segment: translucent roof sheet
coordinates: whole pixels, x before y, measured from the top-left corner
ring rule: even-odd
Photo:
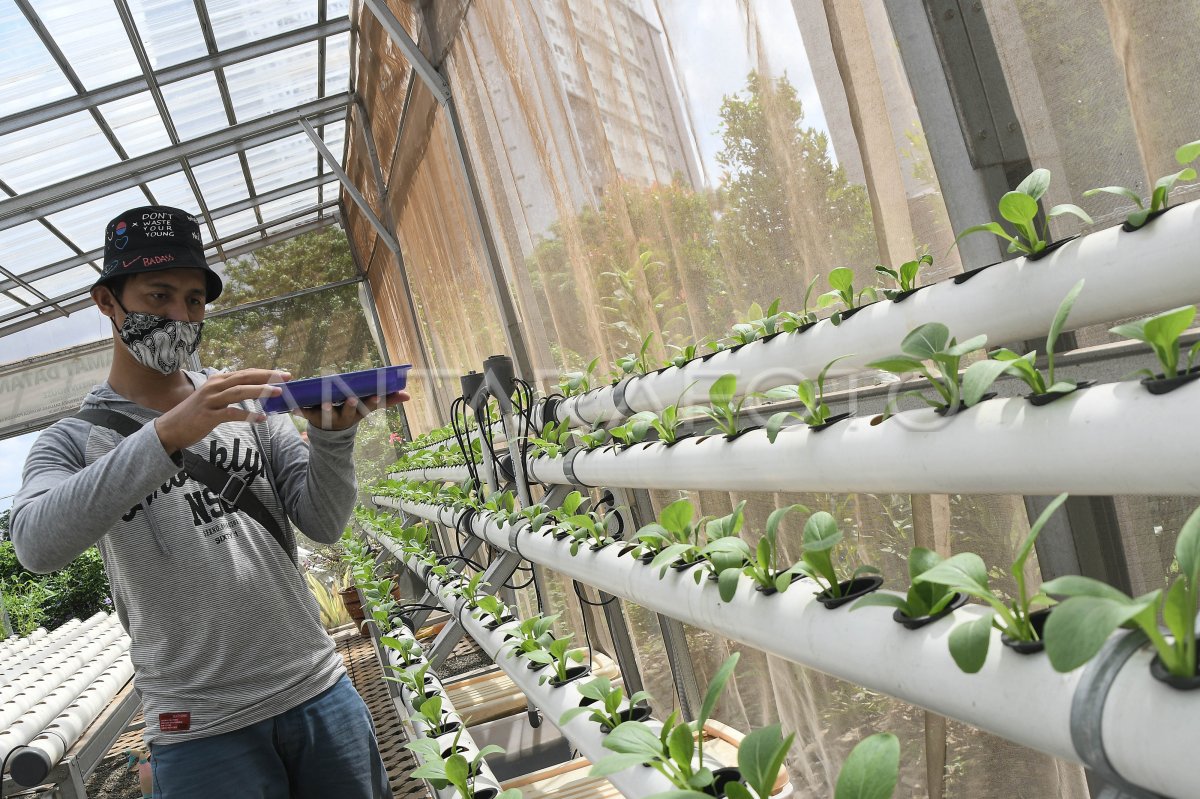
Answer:
[[[8,132],[0,134],[0,178],[16,195],[0,194],[0,265],[32,286],[32,291],[0,274],[0,333],[7,362],[18,342],[38,340],[28,335],[33,324],[46,327],[55,348],[104,334],[103,325],[70,321],[50,305],[80,304],[94,280],[105,223],[126,208],[154,202],[212,216],[202,231],[211,261],[220,265],[212,234],[228,242],[222,249],[245,249],[275,233],[337,216],[339,193],[333,177],[295,118],[299,107],[335,153],[341,154],[348,103],[349,43],[349,0],[116,0],[28,0],[28,4],[0,3],[0,122]],[[328,180],[321,191],[303,184],[319,177]],[[189,167],[195,177],[198,196],[184,173]],[[138,60],[139,50],[146,53],[146,71]],[[139,41],[130,41],[126,21]]]

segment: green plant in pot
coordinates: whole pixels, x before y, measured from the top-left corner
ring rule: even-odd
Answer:
[[[648,524],[638,530],[634,537],[637,544],[632,548],[635,555],[645,558],[659,555],[670,547],[676,547],[675,551],[681,554],[696,546],[699,539],[701,526],[707,521],[708,517],[702,517],[693,523],[694,509],[690,501],[686,499],[679,499],[668,504],[660,511],[657,521]],[[680,555],[672,554],[668,561],[673,560]]]
[[[853,285],[855,277],[853,270],[846,267],[838,267],[829,272],[828,281],[832,290],[819,296],[817,307],[821,309],[839,304],[843,305],[845,309],[835,312],[830,319],[835,325],[865,304],[878,300],[876,288],[872,286],[867,286],[857,291]]]
[[[680,416],[680,410],[676,404],[671,404],[662,409],[662,411],[649,421],[650,426],[657,434],[658,440],[668,445],[676,443],[679,439],[679,430],[682,424]]]
[[[414,712],[412,721],[420,723],[429,738],[436,738],[453,732],[461,728],[461,720],[454,712],[443,712],[444,700],[440,693],[427,696],[422,702],[412,701]]]
[[[963,401],[969,407],[977,404],[1000,376],[1005,373],[1014,374],[1027,384],[1032,392],[1031,401],[1042,402],[1068,394],[1079,388],[1080,384],[1067,380],[1057,380],[1055,372],[1055,348],[1070,312],[1084,285],[1082,278],[1067,294],[1056,310],[1046,341],[1047,369],[1045,375],[1036,366],[1037,351],[1032,351],[1022,356],[1006,348],[1001,348],[990,354],[990,358],[969,365],[963,374]]]
[[[708,340],[703,340],[699,342],[681,346],[677,345],[668,344],[668,348],[676,353],[664,363],[664,366],[673,366],[681,368],[697,357],[699,349],[707,344]]]
[[[938,553],[923,547],[915,547],[909,552],[908,563],[910,586],[905,596],[890,593],[874,592],[856,601],[851,610],[872,606],[892,607],[896,610],[895,620],[914,629],[944,616],[956,606],[966,601],[967,595],[936,583],[919,581],[915,579],[943,561]]]
[[[1043,643],[1038,625],[1045,623],[1045,614],[1034,614],[1035,605],[1049,606],[1053,601],[1043,590],[1030,593],[1025,579],[1024,568],[1038,536],[1049,519],[1067,499],[1068,494],[1059,494],[1046,508],[1032,525],[1009,570],[1017,584],[1017,595],[1006,601],[990,588],[986,564],[976,553],[959,553],[935,565],[913,578],[914,583],[933,583],[984,601],[993,611],[970,622],[958,625],[951,631],[948,642],[951,655],[960,669],[967,673],[976,673],[982,668],[988,654],[993,626],[1000,631],[1014,650],[1024,653],[1039,651]]]
[[[709,406],[701,406],[697,409],[711,419],[715,426],[709,429],[708,434],[720,433],[730,440],[737,437],[742,431],[740,425],[740,414],[742,407],[749,397],[737,398],[737,379],[735,374],[730,373],[722,376],[711,385],[709,391]]]
[[[1015,232],[1011,234],[998,222],[990,222],[969,227],[957,235],[955,243],[968,235],[979,232],[988,232],[1009,242],[1007,249],[1009,253],[1021,253],[1027,256],[1039,254],[1048,247],[1048,219],[1064,214],[1071,214],[1087,224],[1093,224],[1092,218],[1076,205],[1065,203],[1053,207],[1047,212],[1039,227],[1037,218],[1040,210],[1038,202],[1048,189],[1051,177],[1049,170],[1036,169],[1014,189],[1003,195],[998,206],[1002,218],[1011,224]]]
[[[545,647],[524,653],[524,657],[531,662],[552,667],[553,674],[541,676],[540,683],[550,682],[555,686],[560,686],[587,673],[589,668],[581,665],[587,653],[587,649],[570,647],[574,635],[569,633],[561,637],[555,638]]]
[[[652,422],[658,417],[652,412],[647,411],[634,414],[621,425],[610,428],[608,432],[614,440],[627,447],[643,442],[652,428]]]
[[[1092,659],[1112,634],[1121,626],[1132,626],[1140,630],[1153,646],[1156,656],[1152,664],[1152,674],[1161,681],[1180,689],[1200,689],[1200,666],[1198,662],[1196,617],[1200,606],[1200,509],[1196,509],[1186,520],[1177,538],[1171,572],[1174,577],[1166,590],[1159,589],[1134,598],[1113,587],[1092,578],[1071,575],[1059,577],[1044,584],[1041,590],[1053,596],[1066,597],[1050,616],[1045,627],[1046,652],[1054,668],[1062,672],[1071,671]],[[1168,639],[1159,627],[1160,616],[1172,638]]]
[[[571,524],[570,533],[571,538],[570,551],[572,555],[576,555],[581,547],[586,544],[592,551],[597,551],[612,543],[613,539],[608,534],[608,520],[614,515],[615,511],[609,513],[606,517],[600,518],[596,512],[590,512],[569,517],[563,522]]]
[[[824,510],[811,514],[804,527],[802,559],[793,568],[814,580],[823,590],[817,594],[817,599],[828,608],[833,609],[859,596],[878,588],[882,581],[878,576],[878,569],[868,565],[857,566],[848,577],[843,577],[844,570],[835,565],[836,548],[844,537],[832,515]]]
[[[963,393],[959,372],[960,364],[963,357],[984,347],[987,341],[986,335],[979,335],[961,343],[951,336],[948,328],[942,323],[926,323],[910,331],[901,343],[902,354],[871,362],[866,366],[901,375],[916,372],[925,377],[936,393],[936,399],[931,399],[918,390],[904,392],[901,397],[917,397],[941,413],[956,413],[961,406]],[[897,400],[890,401],[884,418],[894,414]],[[932,370],[926,366],[925,361],[932,361],[935,366]]]
[[[624,721],[633,720],[642,720],[649,717],[649,708],[642,703],[647,703],[652,699],[646,691],[637,691],[626,700],[623,687],[613,683],[607,677],[599,676],[579,686],[579,693],[586,699],[591,700],[590,704],[569,709],[560,716],[559,724],[565,724],[575,718],[584,715],[601,726],[603,730],[610,731]]]
[[[381,636],[380,641],[381,645],[397,652],[401,665],[391,667],[400,671],[419,661],[423,654],[423,650],[414,638],[386,636]]]
[[[736,575],[747,562],[751,555],[749,544],[737,536],[745,522],[744,512],[747,501],[743,500],[726,516],[712,519],[704,526],[705,534],[705,542],[696,554],[706,565],[710,578],[719,581],[722,575],[732,571]],[[704,575],[705,570],[697,569],[693,573],[693,577],[698,585]]]
[[[831,422],[831,411],[824,398],[826,378],[832,366],[842,359],[853,356],[845,355],[832,360],[823,367],[816,381],[806,379],[793,386],[784,386],[769,390],[763,394],[769,400],[785,400],[798,399],[805,407],[805,413],[786,411],[773,414],[766,423],[765,429],[769,442],[774,443],[785,421],[790,418],[798,418],[811,428],[820,428]]]
[[[477,611],[476,618],[483,622],[488,629],[493,630],[505,622],[513,620],[513,616],[508,606],[495,596],[491,595],[479,596],[475,604]]]
[[[559,391],[567,398],[588,392],[591,387],[591,382],[601,359],[597,357],[590,362],[584,370],[564,373],[560,378],[558,384]]]
[[[413,697],[413,705],[415,706],[430,696],[435,695],[429,692],[426,679],[431,665],[428,661],[419,665],[415,665],[408,668],[392,667],[396,672],[396,677],[385,675],[383,679],[398,683],[410,692]]]
[[[1146,343],[1153,350],[1162,370],[1161,374],[1155,374],[1149,369],[1140,370],[1134,374],[1145,375],[1144,385],[1154,393],[1165,393],[1198,375],[1193,370],[1200,355],[1200,340],[1187,351],[1186,361],[1181,363],[1183,357],[1180,336],[1191,326],[1196,314],[1196,307],[1188,305],[1159,313],[1146,318],[1111,328],[1110,332]]]
[[[815,275],[810,281],[806,288],[802,303],[802,309],[801,313],[789,312],[783,312],[781,321],[779,325],[781,332],[796,332],[815,324],[818,320],[816,313],[808,307],[816,285],[820,279],[820,275]]]
[[[530,438],[530,444],[534,457],[558,457],[571,448],[572,431],[569,419],[557,423],[548,421],[543,427],[539,436]]]
[[[602,422],[598,421],[590,431],[579,434],[580,445],[586,450],[593,450],[598,449],[606,445],[612,438],[608,430],[602,426]]]
[[[932,255],[924,254],[910,261],[906,262],[896,269],[891,268],[880,264],[875,266],[875,271],[880,275],[893,281],[896,288],[885,288],[881,291],[889,299],[896,301],[904,298],[916,290],[916,282],[921,266],[931,266],[933,261]]]
[[[1177,149],[1175,155],[1176,162],[1186,168],[1174,173],[1161,177],[1155,183],[1150,198],[1144,204],[1140,193],[1122,186],[1109,186],[1087,190],[1082,194],[1085,198],[1101,193],[1113,194],[1133,201],[1138,210],[1133,212],[1126,218],[1123,228],[1127,231],[1138,230],[1153,218],[1168,210],[1169,194],[1177,182],[1195,180],[1197,176],[1196,170],[1186,165],[1200,157],[1200,141],[1186,144]]]
[[[718,575],[719,592],[723,601],[730,602],[736,593],[739,575],[743,574],[752,580],[758,590],[768,594],[785,591],[802,573],[799,562],[781,570],[778,566],[780,549],[778,541],[778,528],[786,516],[793,511],[812,512],[806,507],[798,503],[774,509],[768,518],[764,534],[755,547],[753,552],[742,569],[721,571]]]
[[[642,340],[638,352],[625,355],[617,358],[616,365],[619,371],[618,377],[626,377],[634,375],[644,375],[651,370],[648,353],[654,334],[649,332]]]
[[[552,629],[559,616],[558,614],[544,616],[539,614],[520,620],[516,629],[506,632],[504,637],[510,643],[510,657],[523,656],[530,652],[547,648],[553,639]]]
[[[475,798],[474,780],[481,770],[485,757],[494,754],[502,754],[506,751],[501,747],[494,745],[485,746],[469,761],[464,754],[458,752],[458,737],[450,749],[453,753],[448,757],[444,755],[441,744],[432,738],[420,738],[406,744],[405,748],[415,753],[421,759],[421,765],[411,773],[413,777],[426,780],[438,791],[453,786],[459,799],[471,799]],[[523,793],[518,789],[509,789],[498,794],[494,799],[520,799]]]

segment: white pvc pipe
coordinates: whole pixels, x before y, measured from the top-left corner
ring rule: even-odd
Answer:
[[[466,479],[470,476],[466,465],[454,466],[423,468],[390,473],[388,477],[393,480],[414,480],[423,482],[433,480],[444,482],[452,482],[459,483]]]
[[[72,636],[55,639],[45,639],[36,646],[23,651],[19,656],[8,662],[0,673],[0,691],[7,693],[19,682],[31,673],[42,674],[47,673],[56,661],[93,646],[96,641],[103,640],[109,642],[125,633],[114,616]]]
[[[732,602],[721,602],[716,585],[707,579],[696,585],[690,572],[667,571],[665,578],[628,556],[618,557],[620,544],[571,556],[568,544],[546,535],[521,532],[519,547],[523,558],[648,609],[957,720],[1040,751],[1079,763],[1070,734],[1070,709],[1083,670],[1062,674],[1054,671],[1044,654],[1020,655],[1001,645],[995,629],[986,663],[978,675],[965,674],[952,662],[946,640],[954,627],[978,618],[985,609],[969,604],[947,618],[919,630],[910,631],[891,620],[892,609],[873,607],[850,613],[846,609],[828,610],[814,601],[813,583],[801,580],[784,593],[768,597],[752,589],[744,577]],[[1107,700],[1103,720],[1104,747],[1117,771],[1127,780],[1165,796],[1196,797],[1196,776],[1192,766],[1194,743],[1200,739],[1200,692],[1180,692],[1159,683],[1148,674],[1149,652],[1141,652],[1122,668]],[[495,546],[509,552],[509,530],[478,514],[472,517],[473,532]],[[403,502],[404,509],[426,518],[443,520],[443,509]]]
[[[122,654],[119,659],[100,674],[51,723],[46,726],[41,734],[13,756],[11,761],[14,775],[19,771],[27,775],[31,768],[35,770],[33,779],[22,783],[28,788],[42,783],[52,768],[64,757],[67,750],[76,743],[91,724],[104,710],[133,675],[133,667],[128,654]],[[20,763],[23,758],[35,759],[33,763]]]
[[[611,752],[603,748],[604,737],[597,724],[581,716],[564,725],[559,720],[569,708],[577,707],[582,697],[578,690],[579,681],[555,688],[547,684],[539,684],[540,673],[527,669],[525,661],[508,657],[503,636],[516,622],[502,625],[492,632],[468,613],[458,616],[466,631],[480,647],[510,678],[514,683],[571,742],[593,764]],[[657,772],[647,767],[634,767],[608,776],[609,781],[626,797],[635,798],[671,790],[671,784]],[[453,615],[458,598],[449,593],[432,574],[426,582],[445,609]],[[416,558],[408,556],[392,541],[385,536],[373,535],[383,546],[415,572],[421,563]]]
[[[730,442],[720,435],[685,440],[669,448],[658,441],[618,452],[609,448],[581,453],[573,462],[574,475],[585,485],[657,489],[745,491],[799,491],[1053,495],[1063,492],[1091,495],[1200,495],[1200,426],[1195,423],[1196,408],[1200,406],[1199,380],[1164,395],[1153,395],[1136,382],[1097,385],[1039,408],[1020,398],[989,400],[946,419],[927,409],[907,411],[874,426],[867,417],[849,419],[821,432],[811,433],[804,424],[784,429],[772,445],[763,430],[752,431]],[[568,484],[561,457],[532,459],[530,477],[541,483]]]
[[[787,334],[698,362],[631,380],[625,391],[625,400],[634,411],[659,410],[672,403],[691,404],[707,403],[709,386],[724,373],[737,373],[742,394],[795,383],[802,377],[814,378],[830,360],[849,355],[830,374],[845,374],[863,370],[868,362],[899,352],[899,344],[907,333],[923,323],[943,322],[960,341],[985,333],[991,346],[1045,337],[1060,302],[1080,279],[1087,281],[1070,314],[1069,327],[1075,329],[1200,302],[1200,271],[1195,268],[1200,236],[1200,200],[1176,207],[1139,232],[1127,233],[1114,226],[1072,241],[1037,262],[1022,257],[996,264],[958,286],[948,279],[924,288],[898,304],[886,300],[866,308],[836,328],[826,319],[802,334]],[[555,412],[559,420],[570,418],[573,427],[623,418],[616,406],[614,389],[609,387],[565,400]]]

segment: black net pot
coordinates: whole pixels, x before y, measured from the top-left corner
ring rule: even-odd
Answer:
[[[755,585],[754,590],[768,596],[778,593],[778,589],[774,585],[770,586]],[[807,576],[802,573],[797,572],[792,574],[789,584],[793,584],[805,578]]]
[[[726,797],[726,787],[733,783],[738,783],[742,781],[742,776],[739,768],[733,767],[721,767],[713,770],[714,781],[711,785],[706,787],[703,792],[714,797]]]
[[[1081,389],[1089,387],[1095,384],[1095,381],[1081,381],[1075,385],[1075,387],[1069,390],[1059,391],[1054,391],[1043,393],[1033,393],[1026,395],[1026,399],[1034,406],[1042,406],[1047,405],[1057,400],[1070,395]]]
[[[1188,691],[1200,688],[1200,659],[1195,674],[1190,677],[1184,677],[1173,675],[1168,671],[1158,655],[1156,654],[1151,661],[1150,668],[1151,675],[1157,680],[1177,690]]]
[[[648,720],[652,714],[652,710],[648,705],[640,704],[620,711],[616,714],[620,723],[628,721],[635,721],[640,722]],[[605,724],[601,724],[601,731],[605,734],[609,733],[613,728]]]
[[[1145,378],[1140,382],[1151,394],[1160,395],[1173,391],[1195,380],[1200,377],[1200,366],[1192,368],[1181,374],[1168,378],[1160,374],[1150,378]]]
[[[557,675],[553,676],[549,681],[550,685],[557,688],[578,680],[590,674],[590,666],[578,665],[566,669],[566,679],[560,680]]]
[[[816,600],[829,609],[835,609],[840,607],[880,588],[883,583],[883,578],[878,575],[870,575],[839,583],[843,595],[836,597],[831,596],[827,590],[816,595]]]
[[[1029,614],[1030,622],[1039,639],[1035,641],[1020,641],[1011,637],[1006,633],[1001,633],[1001,640],[1004,645],[1021,654],[1033,654],[1044,650],[1044,626],[1053,608],[1046,608]]]
[[[913,617],[908,616],[898,609],[893,612],[893,621],[901,624],[908,629],[913,630],[926,626],[948,616],[956,610],[966,604],[969,599],[968,595],[956,592],[953,598],[947,606],[937,613],[932,615]]]

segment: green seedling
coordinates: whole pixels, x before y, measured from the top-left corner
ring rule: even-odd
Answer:
[[[858,743],[844,762],[835,787],[834,799],[888,799],[893,796],[899,777],[900,746],[897,737],[890,733],[876,733]]]
[[[696,555],[707,564],[707,569],[719,579],[724,575],[732,572],[736,576],[751,557],[750,545],[737,536],[744,524],[744,512],[746,501],[742,500],[728,515],[709,521],[705,526],[705,542]],[[698,584],[705,575],[705,569],[696,569],[693,573],[693,578]]]
[[[1090,197],[1100,193],[1108,193],[1132,200],[1138,209],[1126,218],[1126,225],[1131,229],[1141,228],[1148,220],[1151,215],[1168,209],[1169,194],[1177,182],[1195,180],[1197,176],[1196,170],[1186,165],[1200,156],[1200,142],[1192,142],[1177,149],[1175,156],[1177,163],[1186,167],[1175,173],[1161,177],[1155,183],[1148,205],[1144,204],[1140,194],[1133,190],[1122,186],[1109,186],[1087,190],[1083,193],[1083,197]]]
[[[594,450],[603,447],[611,440],[611,436],[608,430],[601,426],[604,423],[597,421],[590,432],[579,434],[580,444],[586,450]]]
[[[665,562],[669,563],[674,559],[693,553],[697,548],[702,526],[709,518],[702,517],[693,523],[694,508],[687,499],[679,499],[665,506],[660,512],[658,520],[640,528],[634,537],[639,544],[639,549],[643,549],[656,555],[655,562],[664,552],[671,551]]]
[[[575,718],[586,714],[589,719],[599,724],[606,730],[612,730],[622,722],[621,712],[641,703],[650,701],[650,695],[644,691],[639,691],[630,696],[627,703],[622,686],[613,684],[607,677],[601,676],[579,686],[579,693],[584,697],[594,700],[592,704],[569,709],[560,717],[559,724],[565,724]]]
[[[1048,246],[1048,219],[1066,213],[1074,215],[1088,225],[1093,224],[1092,218],[1082,209],[1072,204],[1061,204],[1049,209],[1039,229],[1037,222],[1039,210],[1038,200],[1044,195],[1050,183],[1051,175],[1047,169],[1036,169],[1020,183],[1016,189],[1003,195],[998,206],[1001,216],[1013,226],[1016,234],[1010,235],[1001,224],[994,221],[969,227],[961,232],[955,239],[955,244],[967,235],[979,232],[989,232],[1009,242],[1008,252],[1030,255],[1040,252]]]
[[[1193,306],[1184,306],[1112,328],[1109,332],[1144,342],[1152,348],[1163,370],[1162,377],[1170,378],[1192,369],[1200,352],[1200,340],[1187,351],[1186,369],[1180,370],[1181,348],[1179,337],[1192,325],[1197,309]],[[1149,370],[1141,370],[1136,374],[1143,374],[1152,378],[1156,376]]]
[[[1068,494],[1061,494],[1050,503],[1033,524],[1009,570],[1017,585],[1017,595],[1007,602],[989,587],[987,567],[976,553],[959,553],[935,565],[913,578],[914,583],[933,583],[987,602],[993,612],[968,623],[957,625],[949,635],[949,649],[957,665],[966,673],[977,673],[986,660],[991,638],[990,631],[994,627],[1014,640],[1028,642],[1040,639],[1029,618],[1034,605],[1049,606],[1054,601],[1042,590],[1031,594],[1027,589],[1024,568],[1039,533],[1053,514],[1067,499]]]
[[[494,493],[485,500],[481,509],[493,515],[498,524],[503,524],[520,517],[515,511],[516,501],[514,491],[503,491]]]
[[[901,294],[915,289],[917,277],[922,266],[931,266],[933,261],[932,255],[924,254],[913,260],[904,263],[896,270],[883,265],[875,265],[875,271],[880,275],[891,279],[896,284],[895,288],[883,288],[883,294],[889,299],[895,300]]]
[[[558,384],[559,391],[567,398],[588,392],[591,388],[593,378],[600,361],[599,356],[590,362],[583,371],[567,372],[560,377]]]
[[[616,362],[618,370],[618,378],[634,375],[644,375],[651,370],[648,353],[654,334],[649,332],[642,340],[638,352],[619,357]]]
[[[397,673],[395,677],[385,675],[384,679],[400,684],[412,695],[414,707],[431,696],[425,684],[425,677],[431,665],[428,661],[423,664],[405,669],[396,669]]]
[[[791,585],[794,575],[801,572],[798,563],[781,570],[777,565],[780,552],[778,541],[778,529],[786,515],[795,510],[812,513],[807,507],[799,504],[793,504],[776,509],[769,515],[764,534],[741,570],[731,569],[718,573],[718,582],[720,594],[723,601],[730,602],[736,593],[739,575],[744,574],[765,590],[783,593]]]
[[[390,636],[381,636],[380,641],[382,646],[392,649],[398,653],[401,662],[405,668],[410,664],[416,663],[423,655],[423,651],[417,641],[413,638],[404,637],[398,638]],[[392,669],[401,670],[403,668],[388,664]]]
[[[571,516],[564,520],[564,524],[571,537],[570,551],[573,556],[577,554],[580,547],[586,544],[596,549],[606,545],[614,540],[607,535],[607,517],[603,520],[594,512]]]
[[[416,778],[428,780],[431,785],[440,791],[450,787],[455,788],[457,799],[473,799],[475,792],[473,786],[475,777],[480,771],[486,757],[493,754],[502,754],[506,751],[501,747],[494,745],[485,746],[470,760],[457,751],[459,740],[456,736],[450,748],[452,752],[450,757],[443,757],[443,746],[431,738],[420,738],[406,744],[405,748],[415,753],[421,759],[421,764],[411,775]],[[522,799],[521,790],[513,788],[501,792],[495,799]]]
[[[802,326],[815,323],[818,319],[817,314],[808,307],[816,285],[821,275],[816,275],[810,281],[806,289],[803,299],[803,308],[801,313],[789,312],[784,311],[778,328],[783,332],[794,332]]]
[[[659,440],[668,444],[673,444],[678,440],[679,430],[682,424],[679,408],[675,403],[664,407],[660,414],[654,416],[649,423],[652,429],[656,431]]]
[[[478,611],[476,617],[487,625],[498,626],[506,620],[506,616],[511,617],[510,608],[494,595],[484,595],[477,599],[475,606]]]
[[[943,561],[942,557],[934,551],[921,547],[914,547],[909,553],[908,566],[910,578],[910,586],[905,596],[882,592],[874,592],[857,600],[850,610],[871,606],[883,606],[898,609],[904,615],[912,619],[936,615],[945,609],[954,599],[957,592],[943,585],[930,582],[919,582],[915,579]]]
[[[572,431],[569,419],[561,422],[547,422],[543,427],[538,437],[531,437],[530,442],[534,457],[558,457],[570,448]]]
[[[668,344],[668,348],[675,351],[675,355],[666,361],[665,360],[663,366],[673,366],[681,368],[696,358],[701,347],[705,346],[710,343],[705,339],[700,342],[681,346]]]
[[[868,286],[856,292],[853,283],[855,276],[853,270],[846,267],[839,267],[832,270],[827,278],[832,289],[819,297],[817,307],[821,309],[840,303],[844,306],[844,310],[852,310],[867,302],[874,302],[878,297],[875,287]],[[835,324],[840,322],[842,311],[834,314],[833,320]]]
[[[992,353],[990,358],[970,365],[965,371],[963,377],[963,400],[967,406],[975,405],[1001,375],[1007,373],[1014,374],[1027,384],[1034,394],[1042,394],[1073,391],[1077,385],[1072,381],[1057,381],[1055,373],[1055,348],[1070,312],[1084,285],[1082,278],[1068,293],[1058,307],[1046,340],[1047,371],[1045,375],[1036,367],[1037,351],[1032,351],[1022,356],[1006,348],[1001,348]]]
[[[633,415],[623,424],[609,429],[609,434],[617,441],[623,445],[628,446],[643,442],[652,428],[652,423],[657,417],[653,412],[645,411]]]
[[[738,662],[739,653],[734,653],[720,666],[709,685],[696,720],[690,723],[681,719],[678,712],[673,712],[663,724],[662,730],[657,734],[645,723],[637,721],[625,721],[615,727],[603,743],[604,747],[616,753],[606,757],[594,765],[589,776],[602,777],[638,765],[647,765],[656,770],[681,791],[703,791],[714,783],[713,771],[703,762],[703,730]]]
[[[1200,603],[1200,509],[1196,509],[1184,523],[1175,545],[1174,579],[1166,590],[1159,589],[1134,598],[1102,582],[1082,576],[1063,576],[1045,583],[1041,589],[1047,594],[1067,597],[1050,615],[1045,628],[1046,651],[1054,668],[1061,672],[1068,672],[1091,660],[1118,627],[1132,624],[1144,632],[1169,674],[1184,678],[1197,676],[1196,618]],[[1172,638],[1168,641],[1158,626],[1160,613]]]
[[[959,367],[963,357],[986,346],[987,335],[979,335],[960,344],[951,336],[947,327],[940,323],[926,323],[912,330],[901,343],[902,354],[893,356],[867,364],[868,368],[874,368],[901,375],[916,372],[924,376],[937,393],[938,400],[929,399],[919,390],[905,392],[901,397],[916,396],[934,408],[945,408],[947,412],[956,412],[962,400],[962,387],[960,382]],[[895,412],[895,401],[889,403],[887,416]],[[932,370],[925,365],[925,361],[933,361],[937,370]]]
[[[740,432],[740,413],[743,405],[749,397],[736,398],[737,390],[737,377],[733,373],[724,375],[714,382],[709,390],[709,406],[700,406],[699,410],[716,424],[707,432],[712,433],[720,432],[730,439]]]
[[[810,516],[804,526],[802,560],[791,568],[808,576],[818,584],[829,598],[839,598],[844,595],[843,582],[848,584],[864,574],[878,574],[878,569],[867,565],[859,566],[847,577],[842,577],[841,570],[834,565],[835,548],[843,539],[843,534],[839,529],[833,516],[826,511],[818,511]]]
[[[436,738],[449,733],[453,724],[461,724],[461,719],[454,712],[443,712],[444,698],[439,694],[429,696],[419,703],[413,702],[415,714],[411,720],[419,722],[426,727],[427,738]]]
[[[525,658],[535,663],[550,665],[553,670],[553,675],[542,675],[539,681],[542,685],[553,678],[559,684],[565,683],[569,677],[568,670],[572,668],[572,664],[581,664],[588,650],[581,648],[571,648],[571,641],[574,635],[569,633],[563,636],[554,638],[546,647],[523,653]]]
[[[805,413],[786,411],[773,414],[764,426],[769,442],[774,443],[785,421],[789,418],[798,418],[812,428],[825,424],[832,413],[824,400],[825,382],[829,371],[834,364],[852,355],[845,355],[834,359],[824,366],[816,381],[802,380],[797,385],[780,387],[767,391],[764,395],[767,399],[776,400],[798,399],[806,409]]]
[[[513,630],[508,631],[504,637],[510,642],[510,657],[524,656],[531,652],[547,648],[553,640],[552,629],[559,616],[558,614],[544,616],[539,614],[519,621],[518,626]]]

